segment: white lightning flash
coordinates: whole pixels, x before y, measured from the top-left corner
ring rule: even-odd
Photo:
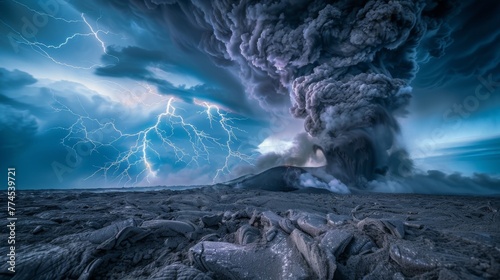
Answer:
[[[13,36],[9,34],[9,40],[10,40],[17,44],[29,46],[33,51],[50,60],[55,64],[76,69],[82,69],[86,70],[106,66],[99,63],[95,63],[88,66],[77,65],[65,62],[55,57],[51,52],[64,48],[72,41],[78,38],[87,37],[94,38],[99,45],[103,53],[112,57],[118,61],[118,58],[108,53],[106,49],[106,45],[100,35],[106,35],[112,32],[98,28],[94,28],[88,21],[83,12],[80,16],[81,20],[68,19],[48,14],[37,10],[17,1],[12,1],[22,6],[32,12],[50,19],[63,22],[64,24],[73,25],[84,24],[85,27],[88,28],[89,32],[76,32],[64,38],[61,38],[60,42],[55,44],[51,44],[40,42],[37,38],[38,29],[33,30],[34,34],[25,34],[20,32],[8,24],[4,21],[0,19],[1,23],[9,28],[15,35]],[[96,20],[97,25],[101,17]],[[78,29],[78,26],[73,27]]]
[[[83,113],[76,112],[56,99],[54,109],[59,112],[67,112],[77,119],[67,128],[58,127],[67,132],[61,143],[69,149],[76,151],[77,145],[84,143],[90,144],[90,151],[99,153],[102,148],[109,147],[116,151],[117,156],[104,165],[96,168],[98,169],[86,179],[101,175],[108,181],[126,185],[135,185],[144,180],[148,182],[153,178],[161,178],[159,167],[166,156],[170,155],[174,157],[177,163],[182,162],[187,165],[201,165],[201,161],[205,163],[210,163],[211,150],[216,147],[223,151],[225,155],[224,163],[217,170],[213,179],[213,183],[224,173],[229,173],[230,169],[231,159],[250,163],[251,157],[233,148],[234,142],[237,138],[236,132],[245,132],[232,124],[239,119],[230,117],[217,106],[206,102],[195,102],[199,106],[203,106],[205,110],[198,112],[206,115],[210,123],[211,133],[215,129],[222,131],[225,137],[221,140],[198,128],[178,112],[181,108],[175,106],[175,98],[170,97],[163,112],[158,114],[153,124],[137,132],[130,133],[118,128],[112,120],[105,121],[90,117],[83,105],[79,103]],[[187,141],[179,140],[178,137],[186,137]]]
[[[222,112],[222,111],[217,105],[211,104],[207,102],[194,102],[197,104],[203,106],[206,108],[205,112],[210,123],[211,129],[213,123],[217,122],[224,131],[227,137],[224,143],[218,145],[222,145],[227,151],[227,152],[223,166],[217,169],[215,177],[213,179],[213,183],[216,182],[218,177],[223,173],[229,173],[229,165],[231,158],[235,158],[239,160],[250,164],[251,157],[239,151],[232,148],[234,141],[238,139],[235,132],[247,133],[247,132],[232,124],[237,120],[243,120],[241,119],[228,117],[227,113]],[[211,112],[215,110],[215,115]]]
[[[36,10],[32,8],[25,4],[19,2],[15,0],[12,0],[12,2],[13,2],[24,7],[30,11],[39,15],[44,16],[51,18],[55,20],[62,21],[66,23],[75,23],[82,22],[79,20],[71,20],[60,17],[57,17],[53,15],[43,12]]]

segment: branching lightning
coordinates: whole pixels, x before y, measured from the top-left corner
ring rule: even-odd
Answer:
[[[200,106],[201,105],[206,108],[205,112],[210,123],[211,129],[213,122],[217,122],[224,131],[227,136],[226,141],[222,144],[227,151],[224,164],[221,168],[217,169],[216,174],[213,180],[214,183],[222,173],[229,172],[229,164],[231,158],[236,158],[240,160],[245,162],[250,163],[251,157],[237,150],[234,150],[232,147],[233,142],[238,139],[235,132],[240,131],[238,132],[246,133],[245,131],[233,125],[233,121],[242,119],[228,117],[226,113],[222,112],[218,106],[211,104],[207,102],[201,102]],[[211,112],[215,110],[215,115]]]
[[[163,112],[157,115],[154,123],[139,131],[131,133],[118,128],[113,120],[99,120],[90,116],[79,101],[82,113],[73,110],[56,99],[53,108],[58,112],[66,112],[77,119],[67,128],[57,127],[67,132],[60,142],[66,147],[76,152],[77,145],[84,143],[89,146],[91,152],[99,153],[102,148],[108,147],[116,151],[116,156],[103,166],[97,166],[97,170],[86,179],[101,175],[108,181],[112,181],[119,184],[134,185],[144,180],[148,182],[153,178],[161,177],[158,173],[163,162],[171,158],[175,158],[175,163],[181,162],[187,165],[195,165],[199,166],[203,163],[211,163],[211,152],[217,148],[224,151],[225,157],[223,165],[217,169],[213,178],[213,183],[224,173],[228,173],[232,159],[249,163],[251,158],[233,147],[237,132],[243,133],[246,132],[233,125],[233,122],[240,119],[230,117],[217,106],[206,102],[201,102],[194,103],[204,108],[199,114],[205,114],[210,125],[211,132],[217,129],[223,132],[224,139],[219,139],[200,129],[190,122],[178,111],[183,110],[176,105],[175,97],[170,97]]]
[[[220,179],[223,174],[229,173],[233,161],[242,161],[250,163],[251,158],[237,149],[238,135],[247,133],[236,126],[235,122],[241,120],[233,117],[223,108],[207,102],[196,101],[186,106],[202,108],[198,113],[206,117],[205,127],[196,123],[179,102],[173,97],[158,94],[149,84],[140,84],[140,89],[146,93],[138,93],[113,81],[104,81],[115,90],[120,91],[118,103],[138,109],[157,113],[148,124],[141,126],[138,122],[131,126],[121,127],[125,120],[116,121],[89,114],[91,110],[79,99],[72,105],[67,104],[54,94],[53,111],[70,116],[70,124],[53,128],[65,132],[60,143],[73,154],[78,155],[79,148],[85,146],[89,155],[99,154],[107,163],[95,167],[95,171],[87,179],[97,176],[103,176],[106,180],[115,182],[119,184],[132,185],[155,178],[161,178],[166,174],[161,174],[163,165],[191,165],[202,166],[208,164],[220,163],[213,175],[213,183]],[[92,69],[105,66],[96,62],[91,65],[70,64],[59,59],[56,52],[66,49],[81,39],[89,40],[98,45],[97,53],[119,59],[108,52],[106,38],[110,31],[99,28],[100,17],[92,23],[83,12],[78,19],[69,19],[40,11],[14,0],[20,6],[41,18],[47,19],[43,25],[53,21],[63,24],[75,32],[55,42],[44,42],[38,38],[37,34],[44,26],[38,25],[29,35],[24,28],[16,29],[0,18],[0,22],[13,31],[9,39],[13,45],[24,45],[56,64],[75,69]],[[163,110],[159,110],[158,104],[166,104]],[[219,156],[222,150],[224,160]]]
[[[60,17],[56,17],[53,15],[47,13],[41,12],[37,10],[33,9],[25,4],[22,3],[15,0],[12,0],[12,2],[13,2],[24,7],[30,11],[37,14],[42,16],[46,16],[51,18],[55,20],[62,21],[68,23],[75,23],[82,22],[79,20],[70,20]]]
[[[88,22],[83,13],[82,12],[81,17],[84,22],[88,27],[90,29],[91,33],[95,38],[101,45],[103,52],[104,53],[109,54],[106,52],[106,48],[105,44],[99,36],[99,33],[109,34],[109,31],[104,31],[100,29],[99,28],[96,32],[94,29]],[[100,17],[97,20],[98,22],[101,17]]]
[[[101,37],[101,34],[107,35],[111,33],[110,31],[97,28],[94,28],[88,21],[84,13],[80,14],[81,19],[67,19],[39,11],[17,1],[12,1],[36,14],[44,17],[48,20],[49,18],[56,21],[61,21],[66,24],[83,24],[90,32],[76,32],[59,41],[61,42],[54,44],[43,43],[39,41],[36,36],[40,29],[44,27],[45,24],[38,28],[32,30],[32,34],[25,34],[20,32],[1,19],[0,22],[9,28],[15,35],[15,37],[9,38],[15,40],[15,43],[28,46],[34,51],[44,57],[59,65],[76,69],[82,69],[86,70],[104,66],[103,64],[95,63],[89,66],[81,66],[67,63],[60,60],[50,53],[51,50],[59,50],[68,45],[72,41],[78,38],[87,37],[92,37],[98,42],[104,54],[109,55],[118,60],[118,58],[108,53],[106,49],[106,45]],[[100,17],[96,20],[97,24],[101,17]]]
[[[117,131],[113,120],[99,120],[90,116],[81,102],[80,99],[77,98],[80,109],[82,109],[83,113],[77,113],[75,109],[72,109],[59,100],[53,95],[54,103],[51,105],[55,112],[66,112],[77,119],[68,127],[57,127],[51,128],[67,131],[66,135],[61,140],[62,145],[76,154],[77,146],[83,144],[87,146],[89,150],[87,151],[91,154],[95,152],[99,152],[99,148],[106,146],[112,147],[112,141],[105,142],[103,136],[106,132],[113,131]]]

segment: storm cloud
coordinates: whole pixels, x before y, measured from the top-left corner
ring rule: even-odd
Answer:
[[[8,89],[19,88],[36,83],[37,80],[29,74],[25,72],[17,70],[17,69],[10,71],[4,68],[0,68],[0,83],[2,86],[0,90],[4,91]]]
[[[433,184],[437,189],[462,191],[464,186],[480,194],[479,184],[485,184],[491,190],[496,180],[475,180],[474,172],[498,173],[497,141],[481,141],[498,138],[498,41],[498,3],[491,1],[439,1],[435,0],[393,1],[374,0],[368,1],[182,1],[141,0],[75,1],[57,1],[58,13],[25,42],[13,42],[26,28],[26,19],[31,22],[41,8],[39,4],[26,1],[5,1],[0,4],[5,15],[0,23],[0,56],[5,65],[0,70],[1,135],[18,134],[20,141],[2,140],[2,151],[13,159],[8,161],[19,166],[31,164],[34,156],[49,160],[40,163],[30,175],[30,185],[82,186],[90,182],[78,183],[130,147],[130,142],[115,142],[113,151],[101,150],[85,157],[79,167],[65,174],[64,183],[58,182],[51,167],[53,161],[65,163],[68,153],[61,141],[66,135],[64,129],[72,125],[79,116],[58,109],[56,99],[79,114],[90,118],[114,120],[118,126],[133,132],[147,128],[165,110],[166,100],[173,98],[186,120],[218,139],[225,139],[225,130],[215,131],[204,114],[192,114],[204,109],[204,104],[216,105],[236,119],[238,130],[234,148],[251,156],[251,160],[231,163],[224,178],[218,177],[218,182],[246,173],[257,173],[273,166],[292,165],[306,168],[327,163],[320,173],[322,178],[339,180],[347,186],[379,190],[404,189],[431,192]],[[154,184],[193,183],[208,183],[218,166],[212,165],[194,167],[179,163],[166,154],[154,159],[154,168],[158,175]],[[188,139],[177,132],[171,139],[182,144]],[[217,149],[211,156],[218,163],[223,156]],[[442,176],[424,171],[430,169],[451,174]],[[473,99],[479,86],[483,99]],[[98,31],[92,37],[89,27]]]
[[[322,1],[241,1],[234,3],[219,1],[210,3],[201,1],[183,2],[175,3],[198,29],[206,31],[200,39],[200,48],[223,64],[235,63],[238,67],[248,93],[259,99],[272,100],[273,95],[289,95],[293,98],[291,111],[294,116],[305,119],[305,131],[317,138],[327,158],[329,171],[348,183],[375,178],[376,174],[386,171],[391,150],[399,150],[395,135],[399,132],[399,126],[395,118],[404,114],[411,96],[410,83],[417,71],[417,47],[420,56],[439,57],[450,42],[450,28],[447,23],[448,18],[458,11],[457,3],[450,1],[372,1],[364,2],[342,1],[326,4]],[[173,1],[153,1],[148,7],[165,4],[162,9],[168,15]]]

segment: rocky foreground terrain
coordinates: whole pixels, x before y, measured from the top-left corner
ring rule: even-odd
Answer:
[[[7,270],[6,244],[8,237],[6,211],[0,212],[2,249],[0,266],[2,279],[267,279],[500,279],[500,198],[482,197],[385,194],[353,194],[274,192],[259,190],[242,190],[222,186],[178,191],[120,192],[48,191],[19,191],[16,200],[16,272],[12,276]],[[7,205],[6,194],[2,192],[1,205]]]

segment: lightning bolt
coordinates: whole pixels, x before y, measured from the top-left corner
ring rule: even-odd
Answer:
[[[133,179],[130,173],[131,168],[138,165],[143,164],[145,168],[135,178],[134,184],[137,183],[137,179],[146,172],[146,178],[149,182],[149,177],[156,177],[157,174],[151,162],[152,158],[160,159],[161,153],[151,139],[156,137],[160,142],[162,147],[168,149],[173,152],[177,161],[186,161],[186,158],[191,157],[187,164],[196,163],[202,158],[209,161],[209,154],[207,142],[215,142],[218,140],[198,129],[193,125],[185,121],[184,117],[176,113],[176,108],[174,105],[174,98],[169,98],[165,111],[158,115],[154,124],[136,133],[125,133],[119,130],[120,138],[131,138],[135,141],[128,150],[119,154],[116,160],[97,170],[92,176],[102,171],[106,179],[110,173],[115,175],[117,171],[120,171],[121,167],[125,166],[118,176],[121,183],[124,178],[126,184],[130,183]],[[176,126],[182,129],[187,135],[192,148],[193,154],[188,154],[185,150],[170,139],[174,136]]]
[[[66,23],[77,23],[82,22],[79,20],[70,20],[63,18],[59,17],[55,17],[55,16],[50,14],[38,11],[34,9],[33,9],[27,5],[19,2],[15,0],[10,0],[13,2],[24,7],[30,11],[37,14],[42,16],[46,16],[51,18],[55,20],[62,21]]]
[[[134,185],[145,179],[149,184],[150,179],[159,177],[158,165],[155,165],[155,161],[161,162],[163,157],[170,155],[175,159],[175,163],[182,162],[188,165],[195,165],[200,166],[201,161],[210,163],[211,150],[217,147],[225,152],[225,161],[217,170],[213,179],[214,184],[221,174],[229,173],[232,159],[243,161],[250,163],[251,157],[244,154],[233,148],[234,142],[237,138],[236,133],[245,133],[232,123],[240,119],[231,117],[216,105],[205,102],[196,102],[195,104],[204,108],[200,113],[206,115],[212,132],[216,126],[223,131],[225,136],[222,140],[207,133],[188,121],[181,113],[183,109],[175,105],[177,100],[173,97],[169,98],[163,111],[156,116],[154,123],[139,131],[131,133],[118,128],[113,120],[104,121],[91,117],[78,99],[79,110],[72,109],[54,97],[55,101],[53,107],[56,112],[67,112],[76,119],[69,127],[57,127],[67,132],[60,142],[65,146],[75,152],[78,144],[89,144],[91,152],[99,153],[102,148],[108,147],[116,151],[117,156],[102,166],[96,166],[97,170],[85,179],[89,179],[101,174],[106,181],[111,181],[126,185]],[[178,140],[179,134],[186,137],[188,145],[180,145]],[[126,144],[126,148],[120,148]]]
[[[95,38],[101,45],[103,52],[104,53],[108,54],[106,50],[106,48],[105,44],[99,36],[99,33],[109,34],[109,31],[104,31],[100,29],[99,28],[96,32],[94,29],[88,22],[85,17],[83,13],[82,12],[81,17],[90,30],[92,34]],[[97,22],[102,18],[102,14],[97,20]]]
[[[82,104],[80,99],[77,97],[78,104],[83,113],[77,113],[76,110],[72,109],[56,98],[53,92],[53,98],[54,102],[52,105],[53,110],[58,113],[65,112],[76,118],[74,122],[68,127],[54,127],[49,130],[55,130],[59,129],[67,132],[65,136],[61,139],[61,144],[65,147],[75,152],[76,154],[77,146],[81,144],[90,145],[90,149],[89,150],[90,154],[97,152],[99,148],[106,146],[113,148],[112,144],[113,140],[106,143],[103,138],[102,135],[110,129],[118,132],[112,120],[106,121],[101,121],[90,116]]]
[[[247,133],[245,131],[234,125],[234,121],[244,119],[238,118],[234,118],[228,117],[228,114],[223,112],[217,105],[211,104],[207,102],[200,102],[202,103],[195,102],[200,105],[201,105],[207,109],[203,112],[207,115],[207,118],[210,123],[210,127],[213,128],[213,123],[216,121],[226,134],[226,141],[222,144],[218,143],[225,148],[227,152],[223,166],[217,169],[215,177],[213,179],[213,183],[216,182],[218,177],[223,173],[230,173],[229,167],[230,161],[233,157],[234,158],[250,164],[251,157],[239,151],[232,148],[234,141],[238,139],[235,132]]]
[[[141,181],[161,177],[161,162],[173,157],[175,163],[181,162],[186,165],[195,165],[199,166],[203,163],[211,163],[211,157],[216,149],[224,152],[224,159],[217,168],[212,182],[216,182],[224,174],[229,172],[232,162],[236,160],[250,162],[251,158],[235,148],[238,139],[237,135],[245,132],[236,126],[235,122],[242,119],[231,117],[227,110],[210,103],[196,101],[188,106],[198,106],[202,109],[197,113],[205,115],[211,129],[201,129],[190,120],[190,115],[174,97],[169,98],[159,94],[148,84],[139,84],[140,89],[146,93],[140,94],[112,81],[106,81],[112,88],[130,96],[119,101],[131,106],[149,107],[149,111],[158,112],[148,125],[138,131],[118,126],[124,121],[101,119],[90,114],[79,98],[74,105],[67,105],[53,93],[54,100],[52,107],[55,112],[68,114],[72,120],[69,125],[52,128],[66,132],[61,139],[61,145],[77,154],[79,145],[87,145],[91,154],[99,154],[107,160],[103,166],[95,166],[96,170],[85,179],[101,175],[107,180],[127,184],[136,184]],[[55,52],[70,47],[71,43],[78,39],[90,40],[99,46],[98,52],[120,60],[108,52],[105,36],[112,33],[99,27],[101,16],[92,23],[83,12],[77,19],[69,19],[48,14],[37,10],[25,4],[12,0],[16,3],[31,12],[58,22],[79,31],[51,43],[40,41],[34,36],[25,36],[0,18],[0,22],[13,31],[16,42],[29,47],[35,52],[59,65],[76,69],[91,69],[105,66],[97,63],[84,65],[71,64],[58,59]],[[166,104],[162,111],[158,110],[158,104]]]
[[[38,31],[35,32],[34,40],[31,40],[22,34],[4,21],[0,19],[0,22],[9,28],[13,32],[16,34],[15,41],[19,44],[29,46],[33,51],[50,60],[54,63],[59,65],[76,69],[82,69],[87,70],[103,66],[105,66],[99,63],[95,63],[89,66],[81,66],[67,63],[58,59],[49,53],[49,50],[58,50],[66,47],[69,43],[77,38],[86,37],[94,38],[101,48],[103,53],[114,58],[118,61],[117,57],[109,54],[106,49],[106,45],[101,37],[102,34],[107,35],[111,33],[110,31],[100,29],[100,28],[95,29],[88,21],[84,13],[80,14],[81,20],[65,19],[67,18],[58,17],[36,10],[20,2],[13,0],[14,2],[30,11],[39,15],[47,17],[57,21],[61,21],[67,24],[83,24],[90,32],[76,32],[63,39],[57,44],[48,44],[36,40],[36,34]],[[96,21],[96,25],[98,23],[102,16],[102,14]]]

